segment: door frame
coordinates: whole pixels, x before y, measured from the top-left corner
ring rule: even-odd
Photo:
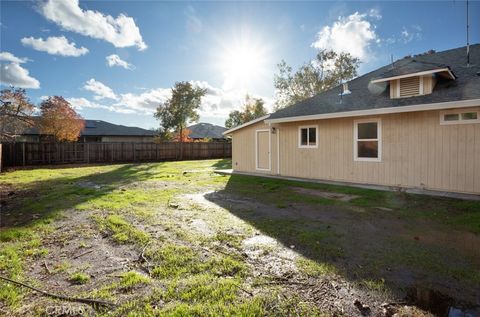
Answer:
[[[271,169],[271,136],[270,129],[258,129],[256,130],[255,131],[255,166],[256,170],[263,171],[270,171]],[[259,168],[258,163],[258,133],[261,132],[267,132],[268,134],[268,160],[268,169],[263,168]]]

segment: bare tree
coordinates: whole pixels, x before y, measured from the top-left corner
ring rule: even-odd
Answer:
[[[16,136],[22,133],[27,128],[33,125],[32,115],[34,111],[34,106],[26,95],[25,89],[11,87],[0,91],[0,142],[13,140]]]

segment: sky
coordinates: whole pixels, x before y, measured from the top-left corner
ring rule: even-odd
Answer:
[[[80,1],[75,0],[1,1],[0,3],[0,80],[3,89],[9,86],[24,87],[33,103],[38,104],[47,96],[60,95],[67,99],[84,118],[109,121],[113,123],[146,128],[158,128],[159,124],[153,116],[157,106],[169,97],[171,88],[177,81],[188,81],[207,90],[200,109],[200,121],[223,125],[230,111],[240,109],[246,94],[263,99],[270,110],[275,100],[273,79],[279,62],[284,60],[295,69],[314,58],[318,50],[325,49],[348,52],[361,60],[359,75],[389,63],[392,57],[398,59],[410,54],[417,54],[433,49],[439,51],[466,45],[466,1],[386,1],[378,2],[360,1],[350,2],[296,1],[190,2],[174,1]],[[480,1],[470,1],[470,43],[480,43]]]

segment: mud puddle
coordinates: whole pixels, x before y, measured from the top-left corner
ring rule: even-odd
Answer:
[[[480,304],[465,303],[459,302],[453,298],[439,292],[429,289],[416,287],[418,288],[411,288],[407,294],[407,300],[412,302],[416,306],[430,312],[436,316],[443,317],[480,317]]]

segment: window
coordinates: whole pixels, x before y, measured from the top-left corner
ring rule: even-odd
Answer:
[[[317,148],[318,146],[318,126],[302,126],[300,127],[299,128],[299,147],[302,148]]]
[[[440,112],[440,124],[444,125],[451,124],[461,124],[476,123],[480,123],[480,111],[473,111],[459,110],[453,111],[454,110],[450,111]]]
[[[381,161],[381,123],[380,119],[370,119],[366,120],[359,120],[354,122],[354,161]]]

